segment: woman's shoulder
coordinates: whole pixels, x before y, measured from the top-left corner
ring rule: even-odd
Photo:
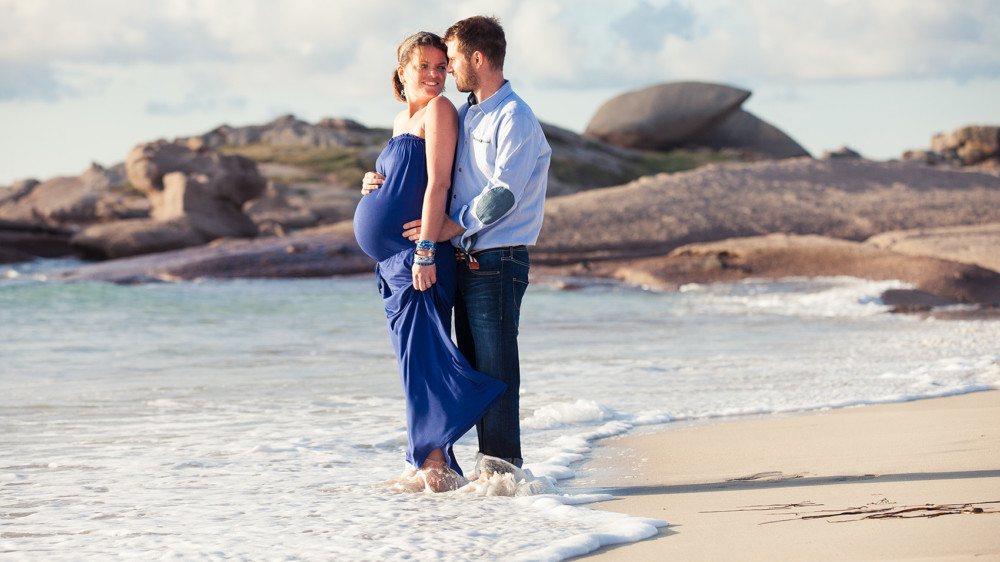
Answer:
[[[446,97],[442,95],[438,95],[429,101],[427,107],[428,111],[435,111],[456,113],[457,111],[453,103]]]
[[[457,110],[451,101],[442,94],[431,99],[428,103],[426,111],[428,119],[452,121],[457,117]]]

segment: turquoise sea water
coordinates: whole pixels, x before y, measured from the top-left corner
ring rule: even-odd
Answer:
[[[581,467],[598,437],[745,414],[763,415],[913,399],[982,390],[1000,384],[1000,321],[938,321],[888,313],[876,297],[891,284],[845,278],[687,287],[675,295],[600,283],[569,292],[536,282],[526,296],[522,321],[522,425],[526,466],[535,477],[554,484],[553,494],[516,497],[495,496],[498,490],[472,486],[441,495],[386,492],[375,485],[403,471],[403,400],[379,297],[371,279],[251,280],[122,286],[96,283],[67,284],[48,280],[49,270],[72,264],[44,262],[0,270],[0,553],[12,559],[80,560],[185,558],[271,560],[388,559],[563,559],[609,542],[637,540],[656,532],[659,522],[590,510]],[[471,469],[476,440],[470,434],[455,448],[460,462]]]

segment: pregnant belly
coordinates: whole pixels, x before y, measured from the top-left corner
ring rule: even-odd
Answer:
[[[376,191],[362,197],[354,214],[354,231],[357,242],[363,251],[375,260],[383,260],[403,250],[413,248],[413,243],[402,236],[403,223],[419,218],[419,210],[416,215],[404,212],[399,208],[399,201],[391,197],[379,197],[379,195],[390,195]]]

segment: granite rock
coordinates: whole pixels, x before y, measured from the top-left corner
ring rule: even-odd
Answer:
[[[697,82],[677,82],[657,85],[619,95],[608,101],[599,108],[588,124],[583,136],[600,140],[623,147],[648,150],[664,150],[684,145],[692,136],[705,133],[722,122],[750,96],[749,91],[722,85]]]

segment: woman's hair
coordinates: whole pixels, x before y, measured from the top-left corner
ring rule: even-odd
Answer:
[[[415,51],[420,47],[427,46],[437,48],[447,55],[447,49],[442,39],[437,35],[433,33],[421,31],[409,37],[403,41],[397,49],[398,60],[399,66],[406,66],[411,60]],[[398,69],[393,71],[393,86],[396,99],[400,101],[405,101],[405,95],[403,85],[399,78]]]
[[[502,71],[506,52],[506,43],[504,31],[497,17],[474,16],[458,22],[449,27],[444,36],[445,41],[458,40],[458,49],[468,61],[476,51],[481,52],[494,68]]]

